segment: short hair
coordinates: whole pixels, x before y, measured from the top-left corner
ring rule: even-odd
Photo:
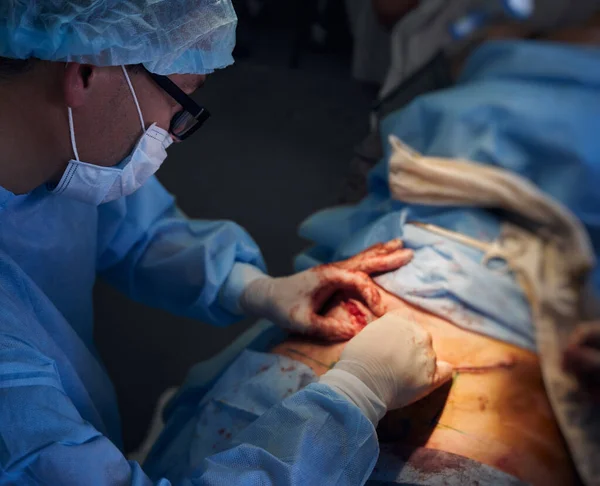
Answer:
[[[31,70],[39,60],[35,58],[23,59],[16,59],[1,57],[0,55],[0,81],[9,80],[13,77],[27,72]],[[127,68],[131,73],[136,74],[144,71],[144,68],[142,64],[128,65]]]
[[[142,72],[144,72],[145,69],[143,64],[136,64],[132,65],[128,65],[127,68],[130,72],[134,74],[138,74]]]

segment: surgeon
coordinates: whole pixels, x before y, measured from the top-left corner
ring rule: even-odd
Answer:
[[[399,268],[412,257],[397,241],[353,265],[330,264],[287,278],[268,278],[259,250],[248,234],[233,222],[189,221],[153,175],[166,158],[169,145],[189,138],[210,115],[188,96],[203,84],[207,74],[232,63],[236,18],[230,0],[4,0],[0,5],[0,309],[0,484],[151,484],[139,464],[127,461],[121,452],[120,423],[113,388],[93,344],[92,289],[97,273],[135,299],[220,326],[246,315],[264,316],[294,330],[331,339],[348,338],[357,332],[347,323],[318,315],[323,302],[339,288],[357,293],[377,316],[383,315],[380,293],[368,274]],[[378,449],[374,427],[387,409],[401,407],[420,398],[450,378],[450,365],[436,360],[429,335],[412,323],[391,314],[352,341],[344,358],[324,379],[277,405],[254,425],[253,437],[207,461],[201,468],[188,471],[182,484],[302,484],[307,468],[318,478],[335,478],[336,484],[361,484],[374,466]]]

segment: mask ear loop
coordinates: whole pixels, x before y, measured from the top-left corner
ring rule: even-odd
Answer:
[[[69,126],[72,149],[75,157],[75,160],[79,162],[80,160],[76,143],[74,128],[74,124],[72,108],[68,105],[68,110]],[[143,131],[145,131],[145,126],[143,117],[139,103],[136,94],[125,66],[121,66],[125,76],[128,85],[133,96],[139,117],[141,126]],[[65,70],[68,66],[68,62],[65,66]]]
[[[69,126],[70,132],[71,143],[75,158],[75,160],[79,162],[80,161],[78,152],[75,139],[74,126],[73,117],[73,113],[71,107],[68,107]]]
[[[74,125],[72,109],[69,105],[68,108],[68,114],[69,126],[70,136],[72,148],[76,161],[80,161],[76,143],[74,129]],[[69,63],[65,63],[65,69],[68,69]]]
[[[143,133],[145,130],[145,125],[141,109],[134,89],[126,68],[122,65],[122,69],[126,80],[130,90],[133,96],[134,100],[138,113]]]

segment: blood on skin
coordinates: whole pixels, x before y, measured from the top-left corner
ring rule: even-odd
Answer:
[[[331,285],[326,285],[321,287],[314,292],[311,299],[314,307],[320,306],[327,301],[335,287]]]
[[[367,319],[365,315],[354,302],[350,301],[344,301],[343,305],[347,312],[354,317],[359,324],[364,327],[368,324]]]
[[[483,366],[460,366],[454,367],[454,372],[458,373],[462,373],[479,374],[488,372],[492,371],[503,370],[509,370],[513,369],[516,365],[516,361],[514,356],[510,356],[509,359],[491,365]]]
[[[282,367],[280,368],[281,372],[290,372],[295,370],[296,369],[294,365],[292,365],[286,368]]]
[[[313,304],[320,305],[325,302],[335,289],[348,288],[347,282],[341,278],[330,277],[325,279],[322,275],[320,278],[322,284],[326,284],[319,288],[312,296]],[[381,296],[373,281],[371,285],[366,285],[364,281],[355,290],[365,297],[373,305],[379,305],[381,300]],[[318,269],[324,269],[329,267],[332,265],[323,265]],[[363,274],[366,280],[370,280],[367,274]],[[355,272],[356,274],[360,274],[360,272]]]
[[[489,403],[489,399],[487,397],[483,396],[479,396],[478,398],[479,406],[480,411],[485,411]]]

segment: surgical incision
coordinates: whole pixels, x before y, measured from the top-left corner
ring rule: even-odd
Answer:
[[[545,392],[537,356],[530,352],[457,327],[445,320],[413,307],[381,289],[382,301],[387,311],[400,311],[432,333],[434,348],[438,358],[454,365],[453,381],[420,401],[402,410],[389,413],[379,425],[378,434],[381,442],[436,449],[457,454],[494,467],[532,484],[572,484],[574,470]],[[298,337],[293,338],[273,350],[305,364],[319,376],[332,368],[343,350],[345,343],[326,343]],[[375,319],[356,296],[338,294],[327,304],[326,315],[349,320],[363,327]]]

